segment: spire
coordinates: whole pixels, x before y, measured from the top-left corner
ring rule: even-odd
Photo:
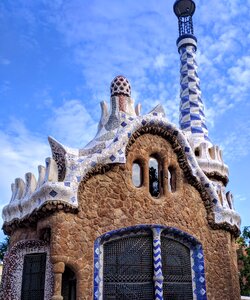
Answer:
[[[180,94],[180,116],[179,121],[181,129],[186,135],[193,150],[199,165],[208,177],[219,184],[219,186],[225,186],[228,181],[228,167],[224,164],[221,151],[218,146],[213,145],[208,137],[208,131],[206,125],[206,120],[204,110],[204,106],[201,98],[200,81],[197,72],[197,64],[195,59],[197,47],[197,40],[194,34],[193,22],[192,17],[195,11],[195,4],[193,0],[176,0],[173,7],[175,13],[178,19],[179,31],[179,36],[177,40],[177,45],[180,56],[181,63],[180,72],[180,83],[181,87]]]
[[[197,64],[195,59],[197,47],[197,40],[193,33],[193,24],[192,17],[195,11],[195,4],[193,0],[176,0],[173,9],[178,19],[179,31],[179,37],[177,40],[177,45],[180,56],[181,64],[180,71],[181,75],[180,82],[181,87],[180,94],[181,101],[180,102],[180,114],[179,121],[181,129],[188,134],[191,139],[194,146],[198,146],[203,142],[207,142],[211,145],[208,135],[208,131],[205,123],[206,123],[204,111],[204,106],[201,98],[200,81],[197,72]]]

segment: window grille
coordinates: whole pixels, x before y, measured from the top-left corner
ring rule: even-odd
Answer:
[[[31,254],[25,255],[24,260],[23,272],[22,283],[22,287],[21,300],[44,300],[45,273],[46,265],[46,253],[38,253],[34,254]]]
[[[129,299],[130,300],[150,300],[154,299],[153,268],[153,258],[152,247],[153,241],[151,236],[131,236],[108,242],[104,244],[104,268],[103,272],[104,278],[104,282],[103,299],[108,300],[114,299],[125,300]]]
[[[103,244],[103,300],[117,299],[122,300],[150,300],[155,299],[154,290],[153,244],[153,238],[149,233],[146,235],[131,235],[115,239],[107,242]],[[161,238],[161,251],[163,282],[163,295],[165,300],[193,300],[193,295],[192,279],[191,266],[190,249],[178,241],[165,236],[163,231]]]
[[[162,264],[162,268],[164,280],[163,287],[164,299],[179,300],[192,300],[193,298],[191,267],[190,251],[187,247],[175,240],[162,236],[161,239]]]

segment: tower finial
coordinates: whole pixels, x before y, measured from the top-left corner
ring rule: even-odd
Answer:
[[[205,119],[204,108],[201,97],[200,82],[197,72],[197,64],[195,59],[197,47],[197,40],[193,33],[193,26],[192,17],[195,11],[195,4],[193,0],[176,0],[173,7],[175,13],[178,19],[179,27],[179,37],[177,40],[177,45],[181,61],[181,81],[180,83],[181,87],[180,96],[181,100],[180,107],[180,118],[179,120],[181,129],[187,133],[188,133],[194,145],[200,145],[203,141],[210,143],[208,136],[208,132]]]
[[[178,18],[179,28],[179,36],[181,36],[187,34],[192,34],[193,36],[193,26],[192,17],[195,11],[195,5],[194,1],[190,0],[176,0],[173,7],[174,11],[174,12]]]
[[[194,37],[193,32],[194,34],[192,17],[195,11],[195,4],[193,0],[176,0],[173,7],[174,12],[178,19],[179,34],[179,38],[177,40],[177,44],[179,52],[182,46],[190,45],[195,47],[195,51],[197,47],[197,40],[195,36]]]

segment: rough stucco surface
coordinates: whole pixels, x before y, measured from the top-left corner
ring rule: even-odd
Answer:
[[[77,278],[77,300],[92,299],[93,283],[93,252],[95,239],[107,231],[138,224],[159,224],[178,228],[192,235],[200,241],[203,247],[205,260],[207,295],[209,300],[217,300],[221,299],[234,300],[240,299],[235,246],[230,233],[222,230],[213,230],[208,226],[206,210],[199,193],[194,187],[189,184],[178,164],[176,155],[167,141],[157,135],[145,134],[138,138],[129,150],[126,164],[114,166],[104,174],[97,174],[81,184],[78,192],[80,208],[77,214],[66,213],[62,211],[56,213],[38,222],[37,232],[44,227],[51,227],[51,255],[55,273],[60,273],[65,268],[59,262],[64,262],[76,272]],[[148,186],[148,158],[155,153],[161,159],[164,172],[162,196],[157,199],[150,196]],[[131,178],[133,160],[139,160],[143,166],[144,172],[144,184],[139,188],[134,187]],[[177,181],[177,190],[173,193],[168,192],[167,175],[167,170],[170,165],[176,169]],[[29,229],[20,229],[12,235],[12,244],[20,238],[34,238],[35,232]],[[60,285],[56,282],[60,280],[60,276],[55,276],[55,289],[60,289]]]

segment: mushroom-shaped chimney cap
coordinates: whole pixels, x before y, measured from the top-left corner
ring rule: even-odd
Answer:
[[[119,75],[115,77],[111,83],[110,90],[111,94],[111,98],[113,96],[122,95],[130,97],[131,95],[131,87],[129,82],[126,77],[122,76],[123,75]]]
[[[194,14],[195,10],[195,4],[193,0],[176,0],[173,8],[175,13],[177,17],[183,17],[192,16]]]

